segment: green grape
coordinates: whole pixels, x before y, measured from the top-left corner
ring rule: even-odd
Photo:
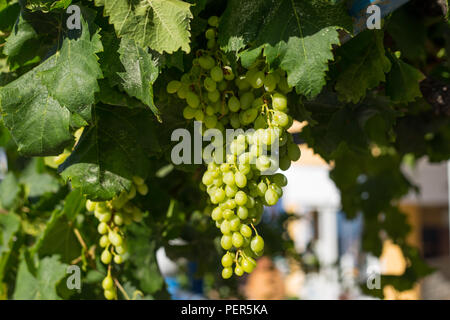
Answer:
[[[270,186],[270,188],[274,190],[277,193],[278,197],[281,197],[283,193],[281,187],[280,188],[277,184],[273,183]]]
[[[107,300],[112,300],[116,298],[116,294],[115,290],[111,289],[109,290],[104,290],[104,295]]]
[[[216,82],[211,78],[210,77],[206,77],[204,80],[203,84],[205,89],[210,92],[215,91],[216,89]]]
[[[231,267],[227,267],[222,270],[222,276],[224,279],[228,279],[232,276],[233,272],[233,269]]]
[[[247,195],[242,191],[238,191],[235,196],[235,200],[236,204],[240,206],[244,206],[247,202]]]
[[[229,209],[225,209],[222,214],[224,219],[229,220],[230,220],[234,217],[234,213],[233,211]]]
[[[209,40],[214,39],[216,35],[215,30],[212,28],[208,29],[207,29],[205,33],[205,38]]]
[[[243,237],[247,238],[251,237],[252,233],[252,229],[247,225],[243,224],[240,227],[240,232]]]
[[[173,94],[177,92],[180,88],[181,86],[181,82],[176,80],[171,80],[167,85],[166,90],[169,94]]]
[[[228,107],[231,112],[237,112],[240,108],[240,103],[239,99],[234,96],[232,96],[228,101]]]
[[[120,255],[115,255],[114,257],[114,261],[116,264],[120,264],[123,263],[123,257]]]
[[[119,246],[115,247],[115,249],[116,253],[122,255],[126,253],[126,248],[123,246]]]
[[[270,188],[265,192],[265,199],[268,205],[271,206],[276,204],[279,198],[277,192]]]
[[[198,107],[200,103],[200,99],[199,99],[198,95],[191,91],[188,91],[186,95],[186,101],[189,106],[195,109],[196,108]]]
[[[207,41],[207,48],[209,49],[213,49],[216,44],[216,43],[215,39],[211,39]]]
[[[259,196],[264,196],[265,192],[266,192],[268,187],[267,186],[262,180],[258,185],[257,187],[259,192]]]
[[[221,247],[225,250],[229,250],[233,246],[232,241],[232,237],[229,235],[226,234],[221,237]]]
[[[277,125],[284,128],[288,128],[289,122],[289,118],[286,113],[278,111],[275,111],[273,115],[273,122]]]
[[[237,194],[238,189],[235,185],[229,186],[231,185],[227,185],[225,188],[226,196],[230,198],[235,196],[236,192]]]
[[[287,108],[287,100],[285,96],[279,93],[274,93],[272,97],[272,105],[275,110],[281,111],[285,111]]]
[[[198,109],[195,111],[195,115],[194,116],[197,121],[203,121],[204,119],[204,114],[202,110],[203,109]]]
[[[256,160],[256,168],[262,172],[263,172],[269,169],[271,164],[270,160],[267,156],[263,155],[260,155]]]
[[[267,120],[264,116],[260,115],[256,118],[254,126],[255,129],[263,129],[267,127]]]
[[[212,173],[208,171],[206,171],[203,176],[202,179],[203,184],[209,186],[207,185],[211,185],[213,183],[214,177]]]
[[[122,244],[123,240],[121,236],[118,233],[114,231],[110,231],[108,235],[109,241],[115,246],[120,246]]]
[[[217,208],[214,208],[211,214],[212,219],[215,221],[221,220],[222,218],[222,209],[219,207],[215,207]]]
[[[232,236],[232,243],[235,248],[239,248],[243,245],[244,241],[244,240],[243,236],[239,233],[238,232],[234,232]]]
[[[230,122],[231,126],[235,129],[239,128],[241,126],[239,118],[239,115],[235,113],[230,117]]]
[[[107,235],[104,234],[100,239],[99,242],[100,246],[104,248],[105,247],[109,245],[110,243]]]
[[[112,256],[110,252],[106,249],[102,252],[101,257],[101,262],[106,265],[110,263],[112,259]]]
[[[220,66],[216,66],[211,69],[210,74],[211,78],[216,82],[220,82],[222,81],[224,77],[223,73],[222,68],[218,67]]]
[[[231,254],[227,252],[222,258],[221,260],[222,266],[226,268],[227,267],[231,267],[233,264],[233,258]]]
[[[210,56],[203,56],[198,59],[198,61],[200,66],[204,69],[209,70],[214,67],[215,63],[214,59]]]
[[[260,71],[256,72],[248,79],[252,87],[256,89],[259,88],[261,88],[264,84],[265,79],[265,75],[264,72]]]
[[[95,211],[96,205],[96,203],[92,201],[88,200],[86,202],[86,209],[91,212]]]
[[[247,180],[246,176],[242,173],[238,171],[237,173],[236,171],[235,177],[236,185],[240,188],[244,188],[247,184]]]
[[[230,220],[230,227],[231,231],[238,231],[241,225],[241,223],[240,218],[235,216],[235,217]]]
[[[102,235],[106,234],[108,231],[108,227],[106,223],[105,222],[101,222],[98,226],[97,229],[98,233]]]
[[[253,93],[250,91],[245,93],[240,97],[240,105],[243,110],[247,109],[252,106],[253,100],[255,99]]]
[[[113,221],[115,225],[120,226],[124,223],[123,217],[117,214],[115,215],[114,216]]]
[[[242,220],[248,219],[247,218],[249,214],[249,212],[247,208],[242,206],[238,206],[237,212],[237,216]]]
[[[267,74],[264,80],[264,87],[265,91],[270,92],[274,91],[276,88],[278,80],[275,75],[271,74]]]
[[[208,98],[211,102],[215,102],[219,101],[220,97],[220,94],[218,90],[213,90],[215,91],[208,92],[207,96]]]
[[[114,283],[112,277],[109,275],[105,277],[102,282],[102,287],[104,290],[108,290],[113,289],[114,285]]]
[[[239,119],[242,125],[247,125],[251,123],[255,120],[258,115],[259,110],[254,108],[249,109],[245,110],[244,110],[240,112],[239,117]]]
[[[221,188],[219,188],[215,191],[214,196],[215,199],[213,203],[216,202],[214,203],[219,203],[223,201],[226,195],[225,196],[225,191]]]
[[[224,172],[228,172],[232,169],[231,168],[230,164],[226,163],[222,163],[220,166],[220,171]]]
[[[292,91],[292,87],[289,86],[287,81],[285,77],[281,78],[278,84],[278,87],[281,91],[282,92],[286,94],[287,93]]]
[[[256,267],[256,263],[253,258],[249,257],[247,257],[242,260],[242,264],[241,264],[244,271],[248,273],[251,273],[254,269]]]
[[[251,240],[250,244],[251,248],[254,252],[261,252],[264,248],[264,241],[262,237],[258,235],[257,235]]]
[[[177,92],[177,96],[181,99],[185,99],[189,91],[188,87],[183,85],[182,85]]]
[[[232,210],[236,207],[236,203],[234,199],[228,199],[225,203],[226,208]]]
[[[101,222],[105,222],[105,223],[110,221],[112,216],[110,212],[106,212],[106,213],[100,215],[99,219]]]
[[[236,265],[234,272],[237,276],[242,276],[244,274],[244,270],[243,269],[240,265]]]
[[[220,229],[223,235],[224,233],[225,235],[230,233],[231,231],[231,226],[229,221],[228,220],[224,220],[221,225]]]
[[[289,157],[282,157],[281,159],[280,157],[279,168],[284,171],[288,170],[291,164],[291,159],[290,161]]]
[[[213,115],[207,115],[204,119],[205,126],[208,128],[214,128],[216,126],[217,122],[217,117]]]
[[[213,27],[218,27],[219,23],[219,18],[216,16],[211,16],[208,20],[208,24]]]
[[[236,86],[242,91],[248,90],[251,86],[249,82],[247,81],[246,80],[245,76],[241,76],[237,78],[236,77],[235,82]]]
[[[256,98],[252,103],[252,107],[255,108],[260,108],[263,104],[264,106],[264,100],[260,97],[258,98]]]

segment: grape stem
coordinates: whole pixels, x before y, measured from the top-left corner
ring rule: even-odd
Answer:
[[[258,236],[259,235],[256,229],[253,224],[254,223],[250,223],[251,226],[255,232],[256,235]]]
[[[117,287],[121,292],[124,296],[126,300],[130,300],[130,298],[124,289],[121,285],[117,278],[114,278],[114,283],[115,283]]]

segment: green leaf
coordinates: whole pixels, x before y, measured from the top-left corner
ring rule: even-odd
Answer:
[[[386,92],[393,102],[398,103],[405,103],[413,101],[417,98],[422,96],[420,88],[420,82],[426,78],[419,70],[397,58],[391,53],[389,57],[392,63],[392,70],[388,73],[386,81]]]
[[[81,247],[74,233],[73,227],[64,212],[54,211],[50,219],[47,223],[44,231],[32,248],[32,253],[38,252],[40,257],[52,255],[60,255],[60,261],[68,264],[74,259],[81,255]]]
[[[363,32],[340,48],[339,47],[338,54],[342,59],[337,67],[338,71],[338,75],[335,88],[341,101],[357,103],[365,96],[367,90],[374,88],[381,82],[385,81],[385,73],[389,71],[391,67],[390,60],[386,57],[383,42],[383,32],[376,32],[369,30]]]
[[[8,172],[4,179],[0,183],[0,206],[5,209],[8,209],[14,206],[15,201],[20,193],[20,187],[17,180],[15,176],[12,172]]]
[[[159,69],[156,64],[156,62],[148,51],[138,46],[134,40],[122,38],[119,51],[120,55],[120,59],[125,70],[125,72],[119,72],[118,74],[122,81],[121,85],[123,88],[130,96],[135,97],[150,107],[153,113],[158,116],[159,112],[154,103],[153,98],[153,84],[157,78],[159,73]]]
[[[74,220],[78,214],[79,213],[84,210],[85,204],[85,198],[82,193],[81,190],[77,189],[73,189],[67,196],[65,199],[63,212],[70,221],[74,221]]]
[[[23,259],[20,264],[16,281],[16,287],[13,295],[13,299],[26,300],[58,300],[60,299],[56,291],[56,285],[63,279],[66,274],[66,265],[59,262],[58,256],[53,256],[51,257],[47,257],[39,261],[39,263],[35,276],[29,271],[27,263]]]
[[[32,25],[26,20],[24,18],[22,14],[20,14],[18,19],[11,33],[7,39],[5,44],[4,53],[10,57],[19,54],[22,47],[28,40],[33,39],[38,37],[38,36]]]
[[[69,129],[70,112],[57,101],[51,97],[46,87],[42,84],[39,72],[48,69],[53,66],[52,59],[48,59],[47,61],[0,89],[0,106],[5,126],[9,129],[13,138],[17,145],[19,153],[30,156],[40,156],[53,155],[61,153],[66,145],[73,139]]]
[[[184,51],[190,53],[189,39],[190,21],[193,17],[190,11],[190,4],[179,0],[147,0],[139,2],[134,2],[127,0],[95,0],[95,5],[100,6],[104,6],[104,16],[109,16],[110,23],[114,25],[118,37],[125,37],[133,39],[141,47],[148,47],[161,53],[165,51],[169,53],[176,51],[180,48]]]
[[[82,14],[81,21],[82,31],[78,38],[65,37],[61,48],[54,56],[53,66],[50,68],[40,73],[43,84],[45,84],[51,97],[55,99],[73,113],[80,113],[89,105],[94,104],[94,93],[100,90],[96,80],[103,77],[98,61],[97,53],[103,50],[102,44],[100,40],[100,36],[98,32],[94,33],[91,38],[89,27]]]
[[[302,94],[310,98],[315,97],[326,83],[325,74],[328,69],[328,62],[333,59],[332,49],[333,45],[339,45],[339,38],[338,29],[352,30],[352,23],[343,3],[333,4],[329,1],[323,0],[308,1],[290,0],[275,1],[253,0],[247,1],[233,0],[228,2],[228,6],[221,20],[219,39],[220,46],[228,51],[237,51],[250,44],[248,53],[255,57],[253,50],[259,50],[263,48],[268,63],[273,67],[279,66],[287,72],[289,85],[296,87],[297,93]]]
[[[34,158],[28,165],[23,172],[19,180],[21,184],[25,185],[26,194],[30,197],[36,197],[41,196],[46,193],[54,193],[58,191],[60,187],[60,183],[56,177],[44,171],[42,167],[42,159],[38,159]]]
[[[14,237],[20,228],[20,218],[15,214],[11,212],[5,214],[0,214],[0,284],[5,274],[5,269],[9,259],[13,245],[14,241]]]
[[[148,110],[115,107],[95,106],[95,125],[85,129],[81,138],[71,155],[59,168],[64,179],[71,179],[73,187],[78,188],[91,199],[100,200],[110,199],[118,193],[131,187],[131,180],[133,176],[147,177],[150,167],[150,156],[160,151],[160,147],[156,137],[155,128],[156,121]]]

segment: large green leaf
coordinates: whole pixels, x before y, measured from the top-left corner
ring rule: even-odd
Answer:
[[[186,52],[190,51],[189,41],[190,33],[190,19],[193,17],[190,11],[190,4],[179,0],[146,0],[142,1],[122,0],[95,0],[96,6],[104,6],[104,16],[109,16],[110,23],[114,25],[116,32],[119,37],[127,37],[135,40],[138,45],[142,47],[148,47],[161,53],[165,51],[169,53],[176,51],[180,48]]]
[[[59,262],[58,256],[51,256],[40,260],[35,274],[31,273],[24,258],[19,266],[18,275],[17,275],[15,291],[13,295],[13,299],[30,300],[55,300],[60,299],[56,291],[57,284],[63,279],[66,274],[66,265]]]
[[[386,57],[383,42],[383,32],[379,32],[368,30],[359,35],[338,49],[338,55],[342,58],[337,67],[338,73],[335,88],[339,95],[339,99],[343,101],[357,103],[365,96],[367,90],[373,88],[383,81],[385,81],[385,73],[389,71],[391,66],[389,59]]]
[[[387,95],[396,103],[405,103],[413,101],[417,98],[422,96],[419,83],[426,78],[419,70],[397,58],[391,54],[390,59],[392,63],[392,70],[387,74],[386,89]]]
[[[221,21],[219,39],[220,46],[228,51],[237,51],[248,45],[251,47],[241,55],[248,65],[257,58],[257,53],[263,49],[268,63],[275,67],[279,66],[287,72],[289,85],[296,87],[297,92],[310,98],[315,97],[326,83],[325,74],[328,69],[328,62],[333,59],[332,49],[334,45],[339,45],[339,38],[338,29],[352,30],[352,24],[345,7],[342,3],[334,4],[326,0],[288,0],[276,1],[254,0],[245,1],[237,0],[230,0]]]
[[[156,62],[148,51],[138,46],[134,40],[122,38],[119,51],[120,55],[120,59],[125,70],[125,72],[119,72],[118,74],[122,81],[121,85],[123,88],[130,96],[135,97],[147,105],[156,115],[160,114],[154,103],[153,98],[153,84],[157,78],[159,73],[159,69],[156,64]]]
[[[97,53],[103,50],[102,44],[100,40],[100,36],[98,32],[94,33],[91,38],[88,24],[81,15],[81,21],[82,31],[78,38],[65,37],[61,48],[54,56],[54,66],[41,73],[42,81],[46,86],[50,95],[62,105],[74,113],[82,113],[87,106],[94,103],[94,93],[100,90],[96,79],[103,77],[98,60]]]
[[[149,156],[158,152],[160,148],[155,131],[156,120],[148,110],[115,107],[95,106],[95,125],[85,129],[79,142],[69,158],[60,167],[63,178],[71,180],[74,187],[79,189],[91,199],[104,200],[109,199],[122,190],[131,188],[131,178],[136,175],[146,178],[150,169],[150,161]]]

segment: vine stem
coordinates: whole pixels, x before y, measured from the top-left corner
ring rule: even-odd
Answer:
[[[120,283],[117,279],[118,278],[114,278],[114,281],[116,285],[121,292],[124,296],[126,299],[127,300],[131,300],[130,298]]]

